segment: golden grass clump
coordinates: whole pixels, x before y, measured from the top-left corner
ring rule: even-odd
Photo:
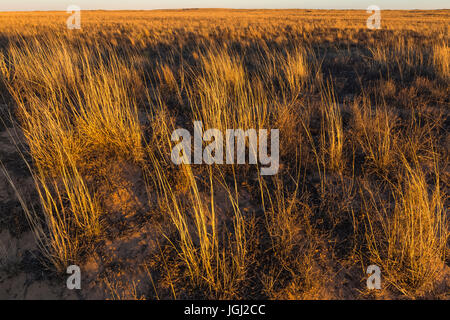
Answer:
[[[211,170],[209,172],[209,198],[203,196],[199,188],[199,183],[194,175],[191,165],[183,165],[178,174],[184,176],[187,187],[187,195],[179,195],[169,182],[167,174],[161,166],[156,154],[151,154],[152,178],[160,198],[159,205],[162,210],[167,213],[175,228],[178,238],[172,244],[187,269],[187,277],[195,288],[207,288],[212,295],[217,298],[234,297],[240,281],[244,279],[246,268],[246,253],[247,249],[244,220],[238,204],[237,194],[223,183],[220,184],[224,190],[225,201],[230,203],[231,209],[231,218],[234,230],[226,235],[231,241],[220,244],[220,232],[224,227],[219,225],[220,220],[216,211],[220,207],[216,203],[216,199],[213,180],[216,180]]]
[[[53,42],[51,38],[46,43],[40,42],[23,43],[10,48],[7,57],[8,63],[7,76],[11,80],[8,85],[18,105],[23,128],[31,149],[34,159],[39,160],[41,166],[52,168],[57,164],[53,162],[57,154],[68,154],[75,160],[90,156],[97,151],[102,150],[115,153],[120,156],[137,160],[141,157],[141,134],[136,107],[135,86],[140,80],[137,74],[123,63],[111,48],[105,48],[108,57],[105,61],[99,53],[100,48],[81,47],[81,56],[73,47],[59,39]]]
[[[435,45],[434,44],[433,51],[433,62],[435,69],[439,72],[441,77],[444,79],[448,79],[449,77],[449,66],[450,54],[450,50],[447,44],[443,43],[445,44]]]
[[[337,102],[333,89],[328,83],[327,86],[323,86],[323,90],[321,96],[322,106],[321,111],[322,115],[321,136],[321,143],[323,156],[322,161],[328,167],[334,170],[340,170],[343,166],[343,156],[344,134],[341,114],[340,107]]]
[[[217,128],[223,132],[227,129],[232,128],[241,128],[245,130],[252,128],[264,128],[268,123],[269,112],[268,99],[259,82],[250,81],[242,65],[242,61],[229,55],[224,49],[218,53],[209,52],[200,58],[202,65],[201,69],[196,75],[196,79],[194,85],[188,89],[190,96],[190,103],[193,114],[193,119],[202,121],[206,129],[213,128]]]
[[[378,107],[374,111],[366,101],[361,104],[355,103],[353,106],[353,112],[355,116],[355,124],[360,145],[366,155],[369,165],[382,172],[389,168],[394,163],[395,151],[395,137],[393,130],[396,124],[396,120],[389,112],[386,107]]]
[[[371,193],[372,208],[376,210],[376,215],[367,213],[368,226],[366,235],[368,248],[373,262],[382,267],[385,280],[405,295],[412,296],[427,289],[440,275],[444,266],[443,262],[445,258],[448,238],[448,222],[444,205],[444,197],[439,185],[439,177],[436,170],[436,183],[434,189],[430,189],[423,172],[417,162],[412,165],[403,157],[402,162],[403,166],[401,173],[405,178],[393,187],[392,193],[395,203],[393,208],[381,207],[375,203],[375,196]]]

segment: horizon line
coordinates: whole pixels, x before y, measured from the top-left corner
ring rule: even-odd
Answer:
[[[184,7],[182,8],[166,8],[144,9],[105,9],[101,8],[97,9],[81,9],[81,11],[125,11],[123,12],[132,11],[167,11],[190,10],[265,10],[272,11],[279,10],[277,11],[285,10],[283,11],[292,10],[307,10],[324,11],[328,10],[341,11],[364,11],[368,8],[230,8],[222,7],[224,8],[206,7],[205,8],[199,7]],[[384,11],[433,11],[450,10],[450,8],[443,8],[421,9],[414,8],[396,9],[386,9],[380,8]],[[57,10],[53,9],[43,10],[35,10],[31,9],[29,10],[0,10],[0,12],[66,12],[66,10]]]

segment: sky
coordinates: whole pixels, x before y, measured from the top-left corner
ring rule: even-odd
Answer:
[[[65,11],[69,5],[76,5],[83,10],[105,9],[108,10],[132,10],[137,9],[141,10],[160,9],[191,8],[277,8],[282,9],[286,8],[317,9],[365,9],[371,5],[375,5],[383,9],[450,9],[450,0],[367,0],[291,0],[187,0],[73,0],[69,1],[63,0],[0,0],[0,11],[18,11],[41,10],[54,10]]]

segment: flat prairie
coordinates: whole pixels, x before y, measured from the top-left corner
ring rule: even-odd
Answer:
[[[449,39],[450,11],[381,11],[380,29],[368,28],[369,12],[354,10],[257,10],[193,9],[141,11],[81,11],[80,29],[68,29],[69,12],[0,12],[0,299],[434,299],[449,299],[449,188],[450,178]],[[172,133],[178,128],[193,132],[194,121],[200,121],[205,129],[279,130],[279,166],[275,175],[260,175],[261,163],[174,164],[171,157],[176,142]],[[81,269],[82,290],[66,289],[67,268],[73,264]],[[369,289],[367,268],[373,264],[382,272],[380,289]]]

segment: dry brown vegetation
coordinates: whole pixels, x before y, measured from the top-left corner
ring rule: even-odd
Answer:
[[[449,11],[383,11],[381,30],[367,30],[365,11],[263,10],[178,10],[142,12],[82,12],[82,30],[66,29],[67,13],[0,13],[0,92],[3,100],[0,145],[0,164],[3,174],[0,184],[0,298],[54,297],[58,298],[185,299],[310,299],[423,298],[448,299],[449,286],[448,204],[450,135],[448,26],[450,21]],[[193,121],[202,120],[204,128],[280,129],[280,170],[276,176],[260,176],[258,165],[174,165],[170,159],[172,130],[179,127],[191,129]],[[83,289],[76,295],[61,289],[67,265],[78,264],[83,272]],[[382,271],[382,291],[366,290],[366,267],[376,263]]]

